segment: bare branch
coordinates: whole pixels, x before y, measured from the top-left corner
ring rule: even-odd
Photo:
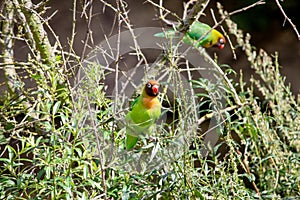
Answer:
[[[186,32],[192,23],[200,17],[210,1],[211,0],[200,0],[195,3],[195,4],[189,12],[188,14],[184,14],[187,16],[184,18],[183,19],[183,23],[181,29],[180,27],[180,31],[185,32]],[[185,8],[186,11],[184,12],[187,12],[188,8]],[[189,4],[186,4],[186,6],[189,6]]]
[[[186,19],[187,17],[187,16],[189,9],[188,8],[193,4],[197,2],[197,0],[190,0],[187,2],[183,2],[184,6],[183,17],[181,18]]]
[[[226,75],[222,70],[218,64],[205,52],[207,51],[203,51],[198,49],[199,52],[205,59],[209,60],[208,61],[217,71],[223,78],[226,83],[230,89],[233,94],[233,97],[235,101],[239,106],[243,105],[234,87]]]
[[[160,19],[168,25],[171,26],[177,26],[179,21],[182,21],[181,20],[181,18],[173,12],[167,9],[163,6],[163,0],[160,0],[158,5],[157,3],[156,3],[151,0],[146,0],[146,2],[147,2],[158,8],[160,13],[159,19]],[[170,14],[173,15],[178,21],[178,22],[176,22],[166,19],[166,16]],[[164,12],[166,13],[163,13]]]
[[[17,9],[18,14],[20,18],[26,25],[27,30],[26,33],[31,42],[35,45],[36,50],[40,53],[42,60],[42,62],[51,66],[54,66],[55,60],[54,52],[43,27],[42,21],[41,21],[39,16],[38,15],[32,8],[33,6],[31,1],[29,0],[15,0],[13,1]]]
[[[93,40],[91,28],[92,15],[93,11],[93,5],[90,1],[90,3],[86,4],[84,9],[82,13],[85,17],[87,22],[87,33],[85,37],[84,42],[81,58],[81,60],[82,62],[85,58],[86,50],[88,46],[88,42],[91,41],[93,44]],[[88,6],[86,5],[89,5],[89,9],[87,8]]]
[[[242,107],[246,105],[247,104],[242,104],[244,105],[234,105],[226,108],[222,110],[219,110],[221,111],[217,114],[223,114],[223,113],[231,111]],[[213,113],[209,113],[205,115],[198,120],[198,125],[202,124],[204,122],[209,119],[213,118],[215,114]],[[227,120],[226,118],[225,122]],[[207,130],[206,132],[208,132]]]
[[[93,129],[93,130],[96,140],[97,147],[99,151],[99,163],[101,171],[102,185],[104,192],[103,190],[104,200],[108,199],[107,198],[107,194],[106,181],[105,173],[106,171],[104,161],[101,150],[102,150],[100,142],[99,132],[100,130],[100,134],[103,135],[101,132],[101,130],[97,129],[97,127],[95,121],[96,120],[91,120],[91,125]],[[90,116],[94,116],[93,115],[92,109],[89,103],[86,105],[88,106],[88,111]],[[87,96],[86,98],[88,102],[89,102],[89,98]]]
[[[275,1],[277,5],[284,17],[285,18],[284,21],[285,23],[286,19],[290,24],[294,30],[297,36],[299,41],[300,41],[300,35],[297,29],[295,23],[294,25],[290,18],[288,18],[279,1],[280,0],[275,0]],[[283,24],[284,27],[284,22]]]
[[[265,1],[264,0],[260,0],[250,5],[237,10],[233,11],[229,13],[223,13],[226,15],[222,18],[224,19],[222,19],[211,28],[214,29],[224,22],[226,18],[227,18],[238,13],[245,11],[256,6],[260,5],[265,4]]]
[[[247,157],[246,155],[245,159],[242,160],[241,164],[246,173],[251,177],[252,175],[253,177],[253,175],[250,170],[247,162]],[[259,189],[256,184],[254,180],[251,180],[251,183],[255,190],[257,195],[260,196],[261,196]]]
[[[220,28],[222,29],[222,33],[223,32],[225,37],[226,37],[232,51],[233,57],[235,60],[236,58],[236,56],[235,49],[230,39],[230,38],[225,30],[221,24]],[[215,17],[213,9],[210,9],[212,17],[215,23],[216,25],[217,23],[217,21]]]
[[[10,93],[12,94],[16,92],[16,86],[17,78],[18,76],[13,63],[14,63],[13,39],[13,37],[14,21],[13,23],[14,12],[13,3],[10,1],[6,1],[6,8],[4,14],[5,20],[3,20],[3,24],[2,29],[3,38],[1,41],[1,46],[3,47],[2,51],[3,55],[4,68],[4,72],[6,80],[6,84]]]

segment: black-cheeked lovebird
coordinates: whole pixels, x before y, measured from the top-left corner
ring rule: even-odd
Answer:
[[[153,126],[156,120],[160,117],[161,111],[161,104],[158,98],[159,90],[159,86],[160,86],[158,82],[154,80],[151,80],[146,83],[140,96],[135,99],[132,104],[131,109],[127,114],[125,118],[126,122],[126,138],[125,143],[127,151],[128,150],[132,149],[138,141],[138,137],[143,134],[150,130],[151,126]]]
[[[226,42],[225,38],[220,32],[216,30],[211,28],[209,25],[195,21],[194,21],[188,30],[183,38],[183,42],[187,44],[191,45],[195,43],[197,48],[201,46],[205,48],[214,47],[216,47],[220,49],[224,48]],[[154,36],[159,37],[165,37],[169,38],[170,37],[174,37],[177,33],[173,30],[168,30],[168,31],[155,34]]]

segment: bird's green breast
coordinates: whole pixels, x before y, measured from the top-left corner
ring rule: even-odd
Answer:
[[[135,104],[133,105],[132,109],[126,116],[126,121],[133,125],[139,126],[139,127],[143,129],[145,128],[146,129],[154,123],[159,117],[161,113],[161,107],[160,103],[157,98],[151,98],[150,103],[148,99],[145,103],[145,100],[141,95],[137,100]],[[151,107],[149,107],[145,104],[151,105]]]

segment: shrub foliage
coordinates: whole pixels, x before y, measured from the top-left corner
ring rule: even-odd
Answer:
[[[189,126],[197,126],[192,140],[182,156],[158,169],[136,172],[115,166],[107,152],[109,148],[103,144],[112,143],[122,150],[125,135],[120,124],[116,123],[116,119],[122,111],[115,110],[114,100],[106,94],[104,80],[107,74],[104,67],[91,64],[84,67],[82,59],[71,49],[67,51],[63,49],[58,38],[47,23],[45,14],[46,2],[35,5],[29,0],[2,1],[1,14],[1,69],[4,73],[5,80],[0,98],[0,198],[4,199],[250,199],[261,198],[265,199],[300,198],[300,180],[300,106],[299,101],[291,92],[290,87],[280,73],[280,66],[278,60],[278,53],[270,54],[263,49],[257,50],[250,42],[250,34],[244,34],[230,18],[219,4],[219,14],[224,18],[223,23],[234,49],[240,51],[242,56],[246,56],[251,67],[255,73],[247,84],[243,77],[243,72],[237,73],[230,68],[220,67],[216,58],[213,62],[224,71],[228,81],[221,80],[227,86],[222,89],[223,93],[210,95],[218,85],[202,78],[190,80],[195,90],[194,96],[201,102],[195,108],[202,118],[198,122],[192,121],[183,115],[185,109],[191,109],[185,103],[187,97],[182,94],[169,99],[165,94],[164,101],[169,106],[173,122],[157,125],[157,140],[148,140],[147,150],[154,154],[163,150],[169,139]],[[218,129],[220,136],[218,144],[210,148],[208,156],[202,157],[200,150],[203,145],[203,121],[209,120],[215,113],[213,106],[219,94],[226,100],[226,108],[219,110],[222,114],[222,127]],[[170,70],[170,80],[176,82],[180,87],[180,63],[175,54],[164,52],[164,63]],[[29,51],[27,59],[20,61],[15,58],[14,49],[20,41]],[[120,0],[118,5],[103,3],[116,12],[120,9],[119,20],[127,17],[125,2]],[[74,84],[70,82],[78,69],[86,70],[85,78]],[[55,44],[50,44],[46,30],[56,39]],[[238,76],[240,81],[234,81],[230,77]],[[199,57],[207,57],[199,50]],[[124,24],[130,29],[130,20]]]

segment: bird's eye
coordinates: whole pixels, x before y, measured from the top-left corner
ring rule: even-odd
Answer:
[[[147,88],[151,88],[153,86],[149,83],[146,84]]]
[[[220,45],[221,44],[225,44],[224,40],[221,38],[219,40]]]

